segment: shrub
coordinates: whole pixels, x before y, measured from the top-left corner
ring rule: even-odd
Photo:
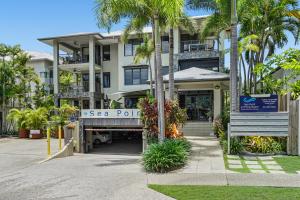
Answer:
[[[246,150],[255,153],[278,153],[283,151],[284,147],[284,145],[282,145],[280,141],[278,141],[272,137],[268,137],[256,136],[254,137],[245,137],[244,142],[246,145]]]
[[[188,152],[192,151],[191,150],[191,146],[192,148],[191,144],[186,138],[182,137],[183,138],[174,139],[174,142],[178,144],[179,145],[180,145]]]
[[[182,166],[186,163],[188,156],[187,148],[188,149],[189,148],[187,144],[184,140],[174,139],[170,139],[168,140],[167,140],[162,143],[154,143],[150,145],[148,149],[144,154],[143,156],[144,166],[147,171],[164,173],[173,170]]]
[[[230,153],[233,154],[237,154],[242,153],[240,152],[244,149],[243,142],[237,138],[232,138],[230,141]],[[229,152],[228,151],[228,142],[227,140],[223,140],[222,139],[221,144],[225,153]]]

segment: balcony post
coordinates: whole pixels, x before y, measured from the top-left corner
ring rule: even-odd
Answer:
[[[58,67],[59,63],[59,44],[57,40],[54,40],[53,43],[53,81],[54,89],[55,105],[58,106],[59,106],[59,97],[58,99],[59,91],[59,71]]]
[[[89,93],[90,105],[90,109],[94,109],[95,107],[95,96],[94,98],[95,90],[95,42],[93,37],[90,37],[89,40]]]

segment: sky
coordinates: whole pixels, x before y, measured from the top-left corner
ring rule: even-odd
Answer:
[[[52,53],[52,48],[49,46],[38,41],[37,39],[40,38],[60,35],[81,32],[106,32],[106,30],[98,28],[94,12],[95,4],[95,0],[52,0],[48,1],[40,0],[1,0],[0,25],[0,43],[11,45],[20,44],[23,49],[29,51],[36,51]],[[209,14],[203,11],[194,11],[188,10],[187,13],[189,16]],[[119,24],[113,26],[111,31],[124,29],[125,20]],[[291,47],[300,47],[300,45],[295,46],[292,41],[283,49]],[[225,64],[228,65],[229,61],[229,57],[226,57]],[[229,47],[229,43],[227,41],[225,47]],[[277,51],[281,52],[282,50]]]

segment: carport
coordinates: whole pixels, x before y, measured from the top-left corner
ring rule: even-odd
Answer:
[[[79,120],[79,131],[80,153],[86,153],[90,152],[94,149],[93,138],[93,131],[102,132],[108,132],[116,134],[121,134],[125,132],[129,132],[133,134],[142,134],[143,126],[139,118],[139,109],[93,109],[89,110],[81,110],[81,117]]]

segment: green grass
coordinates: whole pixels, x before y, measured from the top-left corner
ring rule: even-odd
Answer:
[[[233,171],[241,173],[250,173],[250,171],[246,164],[245,165],[245,161],[243,157],[240,157],[241,163],[243,167],[244,168],[238,169],[233,169],[229,168],[228,158],[227,155],[224,155],[225,168],[231,171]],[[233,160],[237,160],[235,159],[230,159]]]
[[[163,185],[149,185],[149,189],[150,188],[178,200],[300,200],[300,188],[290,188],[268,187],[264,187],[242,186],[197,186]]]
[[[274,159],[283,169],[285,171],[289,173],[296,173],[296,171],[300,171],[300,157],[296,156],[283,156],[281,157],[274,157]]]

